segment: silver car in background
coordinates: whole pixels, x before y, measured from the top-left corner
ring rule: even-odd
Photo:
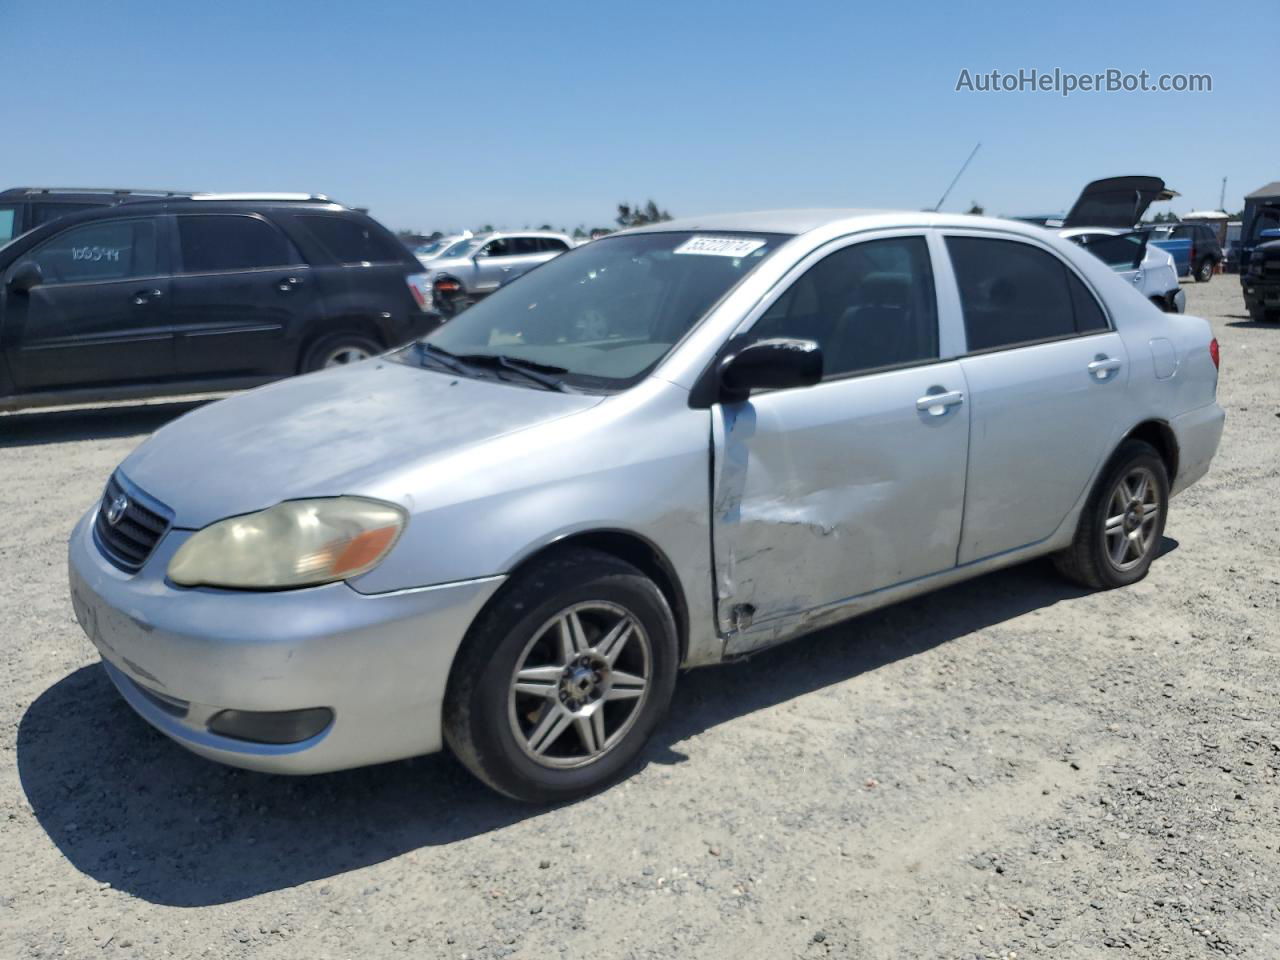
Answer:
[[[203,407],[162,428],[124,461],[70,537],[70,583],[75,612],[124,698],[152,725],[200,755],[252,769],[308,774],[450,749],[482,780],[514,798],[554,802],[596,789],[629,770],[671,701],[679,668],[717,663],[993,569],[1049,554],[1071,580],[1100,590],[1134,583],[1159,553],[1171,498],[1207,472],[1225,417],[1216,400],[1218,348],[1204,319],[1161,312],[1092,255],[1040,228],[994,219],[921,213],[798,211],[704,217],[624,231],[575,250],[499,290],[423,340],[364,363],[289,380]]]
[[[433,308],[446,318],[450,318],[517,277],[573,248],[575,242],[565,234],[545,231],[488,232],[457,242],[426,264],[433,300]]]

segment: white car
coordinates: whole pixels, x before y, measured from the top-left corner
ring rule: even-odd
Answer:
[[[1171,254],[1149,242],[1147,233],[1100,227],[1079,227],[1059,231],[1060,236],[1088,249],[1119,274],[1133,284],[1136,289],[1164,312],[1185,312],[1185,292],[1180,288],[1176,264]]]

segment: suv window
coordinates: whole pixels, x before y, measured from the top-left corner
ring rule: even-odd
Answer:
[[[945,238],[960,292],[969,352],[995,349],[1063,337],[1106,328],[1106,319],[1096,301],[1060,259],[1027,243],[1011,240],[950,236]]]
[[[508,256],[512,254],[510,240],[507,238],[499,238],[490,241],[484,245],[480,251],[481,256],[497,257]]]
[[[752,338],[793,337],[815,340],[823,349],[824,375],[830,377],[938,358],[938,334],[936,300],[926,239],[917,236],[868,241],[841,248],[816,264],[794,282],[751,329]]]
[[[180,215],[177,222],[183,269],[184,273],[216,273],[285,266],[300,262],[289,241],[271,225],[250,216],[222,215]]]
[[[557,238],[545,237],[539,239],[539,244],[542,252],[560,253],[568,250],[569,248],[565,242]]]
[[[0,245],[7,243],[14,236],[16,228],[16,220],[17,208],[13,206],[0,206]]]
[[[324,215],[300,215],[296,218],[337,262],[346,265],[401,262],[404,258],[402,245],[387,238],[372,225],[352,216]]]
[[[95,209],[104,205],[99,203],[71,202],[45,202],[41,203],[32,203],[29,208],[29,221],[28,230],[61,217],[86,210]]]
[[[58,234],[31,252],[28,257],[40,266],[46,283],[99,282],[155,276],[157,272],[157,221],[150,219],[98,221],[73,227]]]
[[[511,238],[511,242],[510,247],[512,255],[531,255],[540,253],[542,250],[540,242],[541,238],[519,236]]]

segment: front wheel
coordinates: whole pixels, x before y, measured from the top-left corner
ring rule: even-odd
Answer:
[[[1091,495],[1079,519],[1076,533],[1071,546],[1053,557],[1059,571],[1075,582],[1093,589],[1109,589],[1134,583],[1145,576],[1159,549],[1167,516],[1169,491],[1167,471],[1157,451],[1144,441],[1128,440],[1119,449]]]
[[[444,713],[446,741],[463,764],[490,787],[516,799],[539,803],[563,801],[588,794],[613,781],[631,766],[666,710],[673,694],[679,655],[674,618],[661,591],[637,569],[609,555],[589,550],[571,550],[514,577],[472,627],[451,669]]]

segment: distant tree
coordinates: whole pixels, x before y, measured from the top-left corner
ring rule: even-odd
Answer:
[[[641,226],[654,223],[668,221],[672,219],[671,215],[667,211],[660,209],[651,198],[643,207],[622,203],[618,204],[618,214],[614,221],[622,228]]]
[[[574,228],[572,235],[574,239],[582,239],[588,236],[582,225],[580,225]]]
[[[538,229],[544,231],[554,231],[554,229],[549,223],[545,223],[537,228]]]
[[[971,207],[966,212],[971,215],[976,215],[980,216],[985,214],[985,208],[975,200],[971,202]]]

